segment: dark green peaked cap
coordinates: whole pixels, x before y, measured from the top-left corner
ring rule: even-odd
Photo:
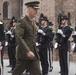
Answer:
[[[39,6],[40,2],[38,1],[30,1],[32,2],[28,2],[24,4],[28,7],[39,8]]]

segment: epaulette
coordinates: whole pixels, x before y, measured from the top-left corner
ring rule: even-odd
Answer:
[[[53,31],[53,28],[50,26],[48,26],[49,30]]]
[[[52,31],[52,34],[55,35],[56,34],[55,31]]]

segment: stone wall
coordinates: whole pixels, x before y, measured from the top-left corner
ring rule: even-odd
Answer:
[[[53,25],[54,30],[57,30],[57,19],[58,15],[61,11],[65,11],[64,12],[66,15],[69,11],[71,15],[71,22],[72,26],[75,26],[75,21],[76,15],[75,11],[76,13],[76,1],[74,0],[46,0],[48,1],[44,0],[37,0],[40,1],[40,9],[37,15],[36,19],[38,20],[40,13],[42,13],[47,16],[49,20],[53,22],[54,26]],[[10,10],[10,18],[9,18],[10,20],[12,16],[15,16],[17,18],[21,17],[21,13],[23,17],[24,16],[26,12],[26,8],[25,3],[29,1],[35,1],[33,0],[0,0],[0,11],[1,15],[0,18],[3,19],[3,3],[7,1],[9,4],[10,8],[9,12]]]

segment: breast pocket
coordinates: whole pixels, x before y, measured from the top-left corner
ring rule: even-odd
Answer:
[[[25,34],[30,35],[31,35],[32,32],[33,34],[33,27],[30,25],[28,25],[27,27],[26,25]]]

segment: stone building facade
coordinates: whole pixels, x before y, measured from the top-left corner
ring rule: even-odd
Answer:
[[[5,25],[4,25],[6,29],[7,29],[11,19],[13,16],[17,18],[19,18],[22,14],[22,4],[23,6],[22,0],[0,0],[0,20],[2,20],[3,21]]]
[[[40,1],[40,9],[37,15],[36,19],[38,20],[40,13],[42,13],[47,16],[49,20],[53,22],[54,26],[53,27],[55,31],[57,28],[57,20],[58,14],[62,12],[62,11],[66,14],[70,13],[70,16],[71,24],[74,28],[75,25],[76,13],[75,14],[76,10],[76,1],[74,0],[46,0],[48,1],[44,0],[37,0]],[[25,3],[29,1],[35,1],[33,0],[0,0],[0,12],[1,16],[0,14],[0,19],[4,21],[5,25],[7,25],[8,24],[10,19],[14,16],[17,18],[21,18],[20,17],[25,15],[26,8]]]

